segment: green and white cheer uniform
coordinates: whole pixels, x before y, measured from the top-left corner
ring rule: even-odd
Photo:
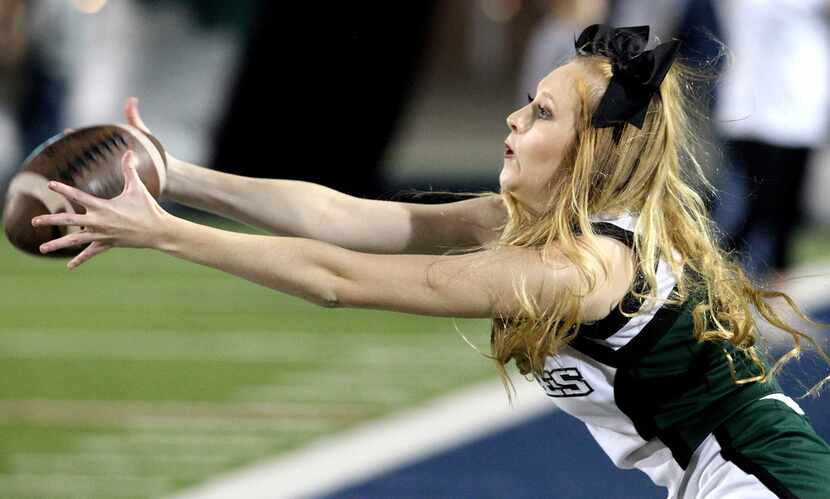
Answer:
[[[659,260],[657,268],[657,301],[640,302],[630,293],[623,298],[625,311],[640,311],[629,319],[615,307],[604,320],[582,325],[578,337],[557,355],[546,358],[543,376],[536,379],[560,409],[580,419],[618,468],[642,470],[658,485],[668,488],[668,498],[765,498],[769,497],[830,498],[830,447],[815,432],[804,413],[793,400],[783,394],[778,382],[734,384],[725,352],[731,355],[739,379],[754,375],[757,369],[748,358],[725,342],[698,342],[693,335],[692,309],[699,300],[691,299],[679,306],[665,305],[665,301],[676,288],[677,281],[665,259]],[[592,225],[596,234],[615,238],[632,248],[636,214],[613,219],[595,218]],[[634,287],[642,292],[647,289],[644,277],[638,270]]]

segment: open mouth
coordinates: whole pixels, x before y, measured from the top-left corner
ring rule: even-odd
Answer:
[[[506,142],[505,145],[505,151],[504,153],[505,157],[512,157],[514,154],[514,152],[511,148]]]

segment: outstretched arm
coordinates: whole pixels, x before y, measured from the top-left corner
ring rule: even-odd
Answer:
[[[296,180],[247,177],[214,170],[180,160],[168,154],[168,179],[160,200],[169,200],[260,228],[274,234],[308,238],[326,242],[349,249],[372,253],[400,253],[439,254],[451,249],[481,244],[498,236],[500,226],[505,222],[506,212],[499,195],[433,205],[358,198],[315,183]],[[136,100],[131,98],[126,103],[124,112],[128,123],[150,133],[139,114]]]
[[[176,257],[227,272],[275,290],[291,294],[326,307],[367,308],[437,316],[484,318],[515,312],[511,279],[522,269],[537,273],[530,280],[543,280],[538,252],[520,249],[482,252],[465,255],[380,255],[352,251],[324,242],[301,238],[242,234],[199,225],[179,218],[171,218],[154,247]]]
[[[358,198],[319,184],[297,180],[245,177],[209,169],[174,159],[168,165],[168,182],[163,199],[168,199],[256,227],[274,234],[314,239],[357,251],[374,253],[439,254],[451,249],[477,245],[497,237],[507,215],[499,195],[440,204],[423,204]]]

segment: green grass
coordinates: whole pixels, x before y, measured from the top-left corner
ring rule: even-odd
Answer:
[[[0,497],[155,497],[214,476],[218,472],[264,458],[481,380],[496,378],[491,364],[467,346],[454,329],[456,325],[480,346],[487,343],[489,323],[484,320],[456,320],[365,310],[325,309],[206,267],[180,261],[150,250],[113,249],[70,273],[64,267],[66,261],[20,254],[3,239],[0,243],[0,407]],[[207,219],[201,222],[237,231],[259,232],[233,223]]]

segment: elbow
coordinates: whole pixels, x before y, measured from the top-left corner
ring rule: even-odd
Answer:
[[[339,295],[331,288],[313,293],[306,297],[307,300],[324,308],[339,308],[343,306]]]
[[[336,277],[328,280],[329,284],[321,287],[314,295],[314,303],[322,307],[330,309],[346,307],[346,303],[343,283],[342,283],[340,278]]]
[[[315,303],[325,308],[373,308],[366,300],[365,295],[360,292],[360,288],[351,280],[337,274],[330,280],[330,284],[326,286],[319,292],[315,293]]]
[[[311,269],[303,273],[305,278],[297,283],[294,294],[306,301],[320,306],[326,308],[339,308],[343,306],[342,279],[339,275],[327,269],[321,268]]]
[[[337,295],[333,293],[328,293],[317,296],[314,302],[321,307],[330,309],[343,307]]]

